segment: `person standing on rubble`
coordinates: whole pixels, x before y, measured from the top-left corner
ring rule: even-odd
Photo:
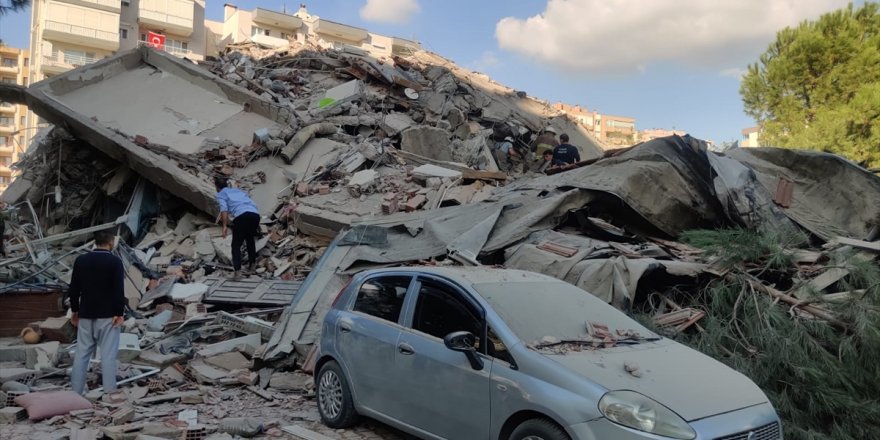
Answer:
[[[87,254],[79,256],[75,261],[68,292],[72,314],[71,323],[78,328],[74,361],[71,376],[71,382],[74,392],[83,395],[86,390],[86,377],[90,361],[98,347],[100,351],[103,392],[107,393],[115,390],[117,386],[117,354],[126,301],[124,294],[124,268],[121,260],[111,253],[115,237],[110,231],[99,231],[94,234],[95,249]]]
[[[243,190],[228,187],[228,180],[224,177],[218,177],[214,180],[217,191],[216,197],[220,208],[220,219],[222,226],[222,235],[224,239],[227,235],[228,223],[232,217],[232,237],[231,248],[234,272],[233,279],[239,279],[241,275],[242,256],[241,249],[242,243],[245,243],[249,259],[249,270],[254,272],[257,257],[256,252],[255,237],[259,229],[260,217],[256,205]]]
[[[552,150],[554,164],[564,165],[577,163],[581,160],[578,149],[574,146],[568,143],[569,141],[569,136],[564,133],[560,135],[561,143]]]

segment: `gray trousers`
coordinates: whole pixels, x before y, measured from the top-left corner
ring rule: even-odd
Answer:
[[[116,376],[117,372],[117,357],[121,328],[112,326],[112,318],[94,319],[81,319],[79,321],[74,361],[71,376],[73,391],[82,395],[86,393],[86,378],[90,361],[98,347],[100,351],[103,391],[106,392],[115,391],[117,384]]]

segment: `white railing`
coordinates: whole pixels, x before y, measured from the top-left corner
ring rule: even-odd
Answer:
[[[139,17],[146,19],[191,29],[193,28],[193,22],[192,18],[182,17],[171,15],[161,12],[149,10],[141,8],[139,12]]]
[[[69,34],[98,39],[116,42],[118,42],[118,33],[98,30],[49,20],[45,21],[45,29]]]
[[[191,56],[193,52],[190,50],[177,48],[166,44],[161,50],[162,50],[173,55],[179,56],[184,57],[182,56],[187,56],[187,57]],[[139,40],[139,45],[149,45],[148,41]]]
[[[97,62],[99,58],[67,54],[60,53],[58,56],[43,56],[43,63],[55,66],[68,68],[77,67]]]

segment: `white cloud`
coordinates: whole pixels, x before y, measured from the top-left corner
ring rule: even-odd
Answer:
[[[484,51],[479,58],[473,61],[468,66],[473,70],[484,73],[493,68],[499,66],[501,62],[496,53],[491,51]]]
[[[572,71],[615,72],[637,71],[652,63],[659,62],[685,63],[695,66],[721,68],[753,62],[783,27],[796,25],[804,19],[814,19],[823,13],[846,5],[848,0],[746,0],[728,1],[706,0],[548,0],[546,10],[541,14],[526,18],[505,17],[496,24],[496,37],[501,48]]]
[[[420,11],[420,6],[417,0],[367,0],[366,4],[360,9],[360,17],[367,21],[382,22],[396,24],[404,24],[409,22],[413,15]]]

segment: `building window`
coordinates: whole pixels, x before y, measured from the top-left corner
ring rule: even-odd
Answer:
[[[282,32],[281,34],[281,38],[284,39],[289,39],[289,34]]]
[[[23,128],[26,124],[26,118],[25,116],[21,116],[20,119],[20,124]]]
[[[75,66],[80,66],[88,64],[97,61],[96,54],[93,52],[88,52],[77,50],[65,49],[63,53],[64,59],[64,64],[69,64]]]
[[[9,58],[2,58],[2,66],[5,67],[13,67],[13,68],[17,66],[17,60]]]
[[[24,57],[24,65],[26,66],[30,66],[29,60],[30,59],[26,57],[25,59]]]
[[[147,35],[143,33],[141,33],[140,36],[140,41],[145,42],[147,41]]]
[[[13,78],[3,77],[1,81],[4,83],[11,84],[15,84],[16,82],[17,81]]]
[[[126,7],[130,5],[130,0],[122,0],[121,2],[123,6],[127,6]]]
[[[0,157],[0,164],[1,164],[6,167],[8,167],[12,162],[12,158],[7,156],[2,156],[4,157]]]
[[[14,119],[11,117],[0,117],[0,126],[10,126],[14,124]]]
[[[6,184],[10,183],[10,177],[8,176],[0,176],[0,184]]]
[[[253,37],[259,35],[263,35],[270,36],[270,30],[268,29],[264,29],[257,26],[252,26],[252,31],[251,36]]]
[[[6,137],[0,137],[0,147],[6,147],[8,143],[8,138]]]
[[[127,39],[128,34],[128,30],[126,29],[120,28],[119,31],[120,37],[123,39]]]

